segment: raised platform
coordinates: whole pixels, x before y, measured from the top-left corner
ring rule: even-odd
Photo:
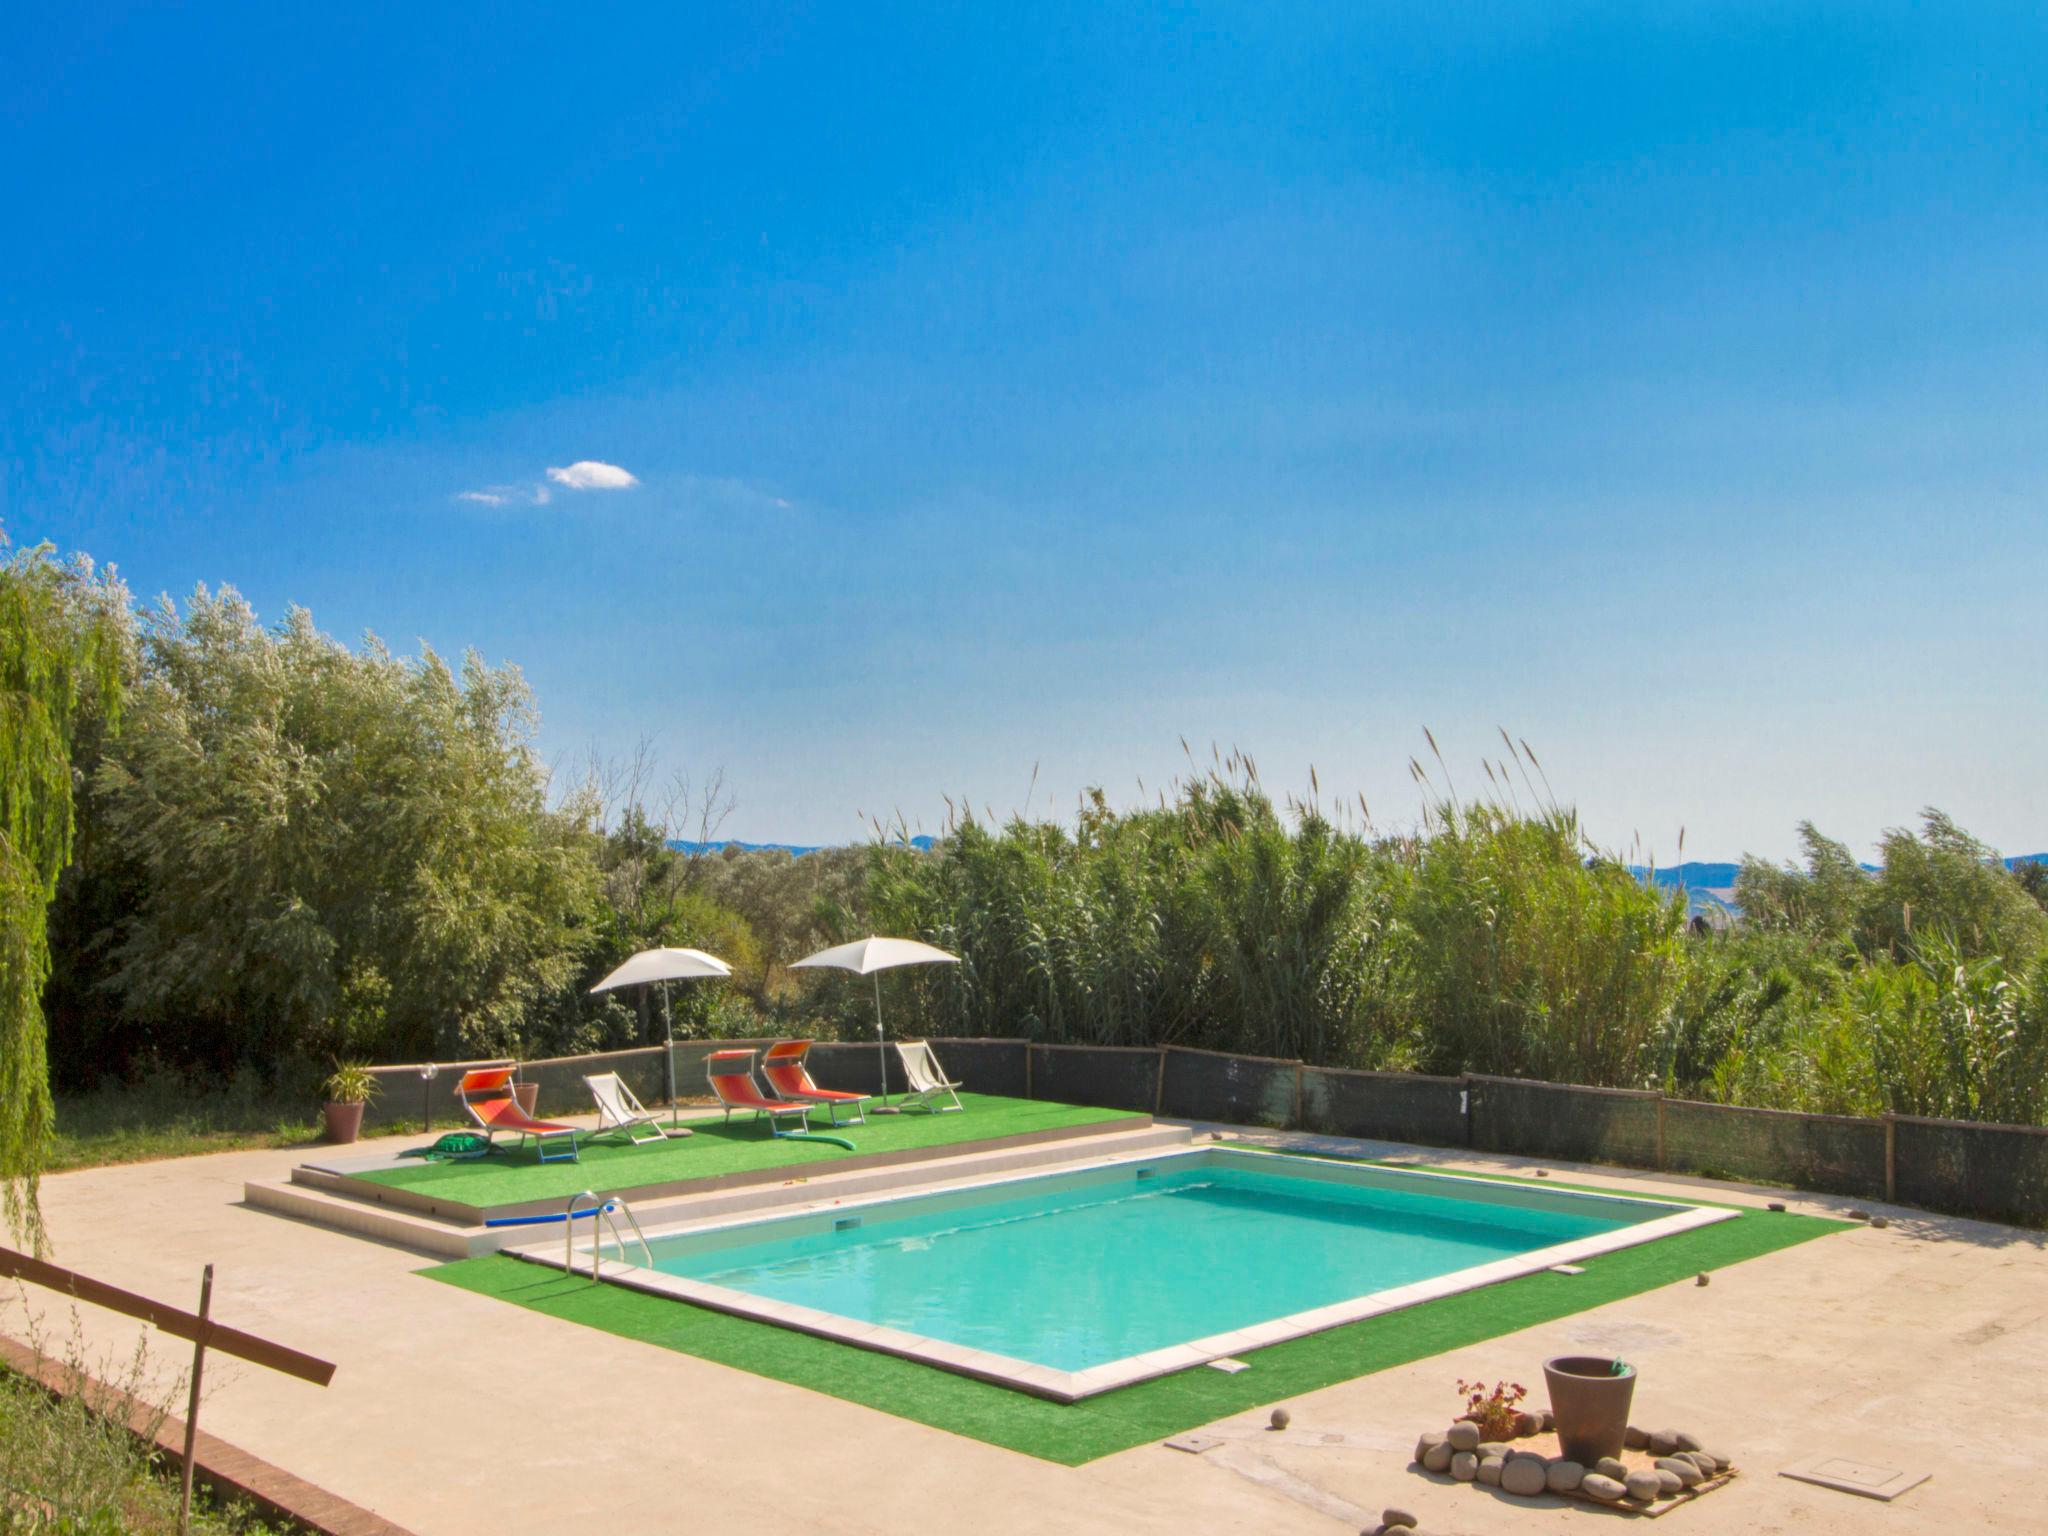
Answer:
[[[303,1164],[292,1171],[289,1183],[248,1183],[244,1195],[249,1205],[447,1257],[472,1257],[535,1238],[532,1226],[493,1227],[498,1218],[559,1214],[569,1196],[583,1190],[629,1200],[643,1224],[733,1214],[819,1198],[822,1189],[849,1194],[873,1193],[904,1182],[998,1174],[1120,1152],[1153,1150],[1187,1143],[1191,1133],[1183,1127],[1154,1125],[1150,1117],[1029,1101],[993,1101],[997,1105],[1029,1105],[1028,1112],[974,1117],[976,1109],[907,1124],[905,1116],[838,1129],[857,1146],[853,1153],[808,1142],[771,1141],[762,1130],[697,1121],[692,1138],[639,1148],[588,1147],[582,1162],[483,1169],[512,1178],[478,1179],[475,1165],[418,1165],[375,1153]],[[527,1195],[520,1186],[545,1182],[548,1192],[520,1198],[462,1199],[451,1191]],[[701,1143],[713,1171],[678,1177]],[[394,1184],[392,1175],[430,1175]]]

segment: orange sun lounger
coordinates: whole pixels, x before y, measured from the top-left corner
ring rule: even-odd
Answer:
[[[466,1070],[455,1091],[472,1119],[485,1132],[487,1141],[494,1143],[495,1134],[503,1132],[518,1135],[521,1145],[527,1137],[536,1140],[540,1161],[580,1161],[576,1127],[532,1118],[520,1106],[511,1088],[516,1066]],[[563,1137],[567,1139],[567,1150],[548,1151],[551,1143],[558,1144]]]
[[[727,1124],[734,1109],[750,1109],[769,1118],[771,1134],[782,1135],[775,1128],[778,1119],[795,1116],[799,1131],[807,1128],[810,1104],[769,1097],[761,1092],[752,1075],[753,1050],[734,1049],[713,1052],[707,1059],[706,1068],[708,1082],[724,1108]]]
[[[770,1089],[786,1100],[819,1104],[826,1106],[836,1128],[838,1107],[844,1105],[852,1108],[858,1121],[865,1122],[864,1104],[873,1096],[860,1093],[822,1088],[809,1076],[805,1060],[814,1043],[809,1039],[776,1041],[766,1052],[762,1061],[761,1072]]]

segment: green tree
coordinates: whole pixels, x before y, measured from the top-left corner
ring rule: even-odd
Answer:
[[[46,545],[16,553],[0,565],[0,1192],[9,1229],[39,1245],[42,1237],[36,1187],[52,1123],[42,991],[50,966],[46,913],[73,850],[76,827],[72,759],[75,742],[94,720],[111,723],[118,710],[128,642],[126,595],[112,574],[101,576],[87,561],[58,562]]]
[[[302,608],[267,630],[235,592],[199,590],[182,614],[167,600],[144,619],[142,666],[123,734],[98,771],[95,802],[134,881],[134,903],[106,936],[109,987],[132,1017],[171,1022],[181,1053],[221,1070],[345,1052],[394,1059],[514,1051],[535,1012],[568,983],[592,937],[596,876],[579,813],[548,808],[545,777],[529,750],[534,708],[520,673],[467,656],[458,672],[430,650],[402,660],[373,638],[355,651],[320,633]]]

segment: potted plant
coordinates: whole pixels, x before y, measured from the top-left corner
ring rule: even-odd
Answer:
[[[365,1063],[341,1062],[323,1084],[325,1099],[323,1111],[327,1141],[341,1144],[352,1143],[358,1138],[367,1103],[379,1089],[378,1081]]]
[[[1623,1448],[1636,1376],[1633,1366],[1613,1357],[1567,1356],[1545,1361],[1544,1368],[1556,1430],[1564,1456],[1589,1468],[1604,1458],[1618,1457]]]

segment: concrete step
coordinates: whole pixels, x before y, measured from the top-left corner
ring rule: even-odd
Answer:
[[[890,1190],[985,1178],[1178,1148],[1190,1144],[1194,1134],[1187,1126],[1154,1124],[1142,1128],[978,1152],[965,1150],[953,1155],[838,1173],[821,1172],[780,1181],[635,1203],[633,1210],[643,1228],[774,1211],[816,1202],[879,1194]],[[507,1248],[560,1239],[559,1227],[494,1227],[458,1225],[398,1208],[330,1193],[315,1182],[252,1182],[245,1183],[244,1200],[250,1207],[399,1245],[439,1258],[459,1260]]]

